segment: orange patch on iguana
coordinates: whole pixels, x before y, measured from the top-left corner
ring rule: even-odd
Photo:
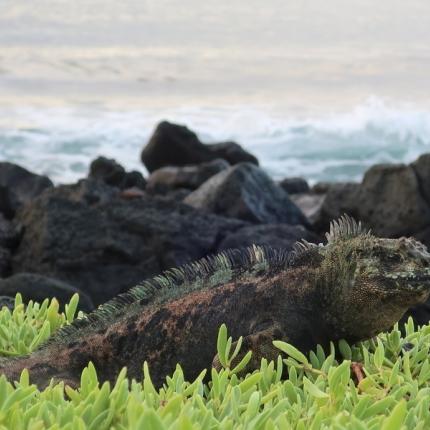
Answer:
[[[201,306],[205,305],[209,306],[211,302],[214,297],[218,296],[224,292],[233,292],[236,287],[237,287],[237,283],[231,282],[215,288],[196,291],[185,296],[166,303],[166,307],[170,312],[176,316],[183,314],[187,312],[192,312],[195,308],[197,304]]]

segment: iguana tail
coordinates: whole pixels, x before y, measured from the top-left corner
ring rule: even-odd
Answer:
[[[4,375],[9,382],[13,383],[19,381],[23,370],[28,369],[30,376],[30,383],[36,384],[40,390],[44,389],[50,382],[52,378],[55,381],[62,381],[71,386],[76,387],[79,383],[75,378],[71,376],[67,370],[61,368],[56,364],[56,360],[46,351],[36,351],[30,355],[14,357],[0,357],[0,375]]]

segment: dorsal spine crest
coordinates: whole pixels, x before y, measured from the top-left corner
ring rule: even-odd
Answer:
[[[142,312],[146,306],[156,303],[160,303],[178,295],[183,296],[190,292],[204,287],[211,288],[223,283],[233,281],[244,273],[260,275],[265,272],[277,270],[283,270],[293,266],[302,255],[321,246],[302,240],[294,245],[292,251],[254,245],[244,249],[233,249],[190,263],[178,268],[173,268],[165,271],[161,274],[147,280],[112,299],[85,317],[76,320],[70,325],[64,327],[51,337],[41,348],[46,347],[56,342],[65,343],[70,341],[84,330],[99,330],[107,326],[117,319],[126,317],[135,312]],[[365,231],[362,226],[349,216],[345,215],[337,221],[333,221],[330,228],[330,232],[326,235],[329,243],[341,238],[353,237],[362,234],[370,235],[369,231]]]
[[[333,220],[330,224],[330,228],[329,232],[325,235],[328,243],[331,243],[337,240],[348,239],[360,236],[371,236],[371,231],[365,229],[362,225],[361,220],[359,223],[353,218],[346,214],[343,214],[339,220]]]

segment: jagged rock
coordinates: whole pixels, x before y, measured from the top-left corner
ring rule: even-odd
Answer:
[[[420,156],[416,161],[411,164],[411,166],[414,170],[418,178],[419,188],[422,196],[430,206],[430,153],[427,153]]]
[[[146,196],[146,192],[138,188],[132,187],[134,188],[128,188],[122,191],[121,190],[120,196],[123,198],[128,199],[141,198],[145,196]]]
[[[12,258],[11,252],[8,248],[1,246],[0,247],[0,277],[5,277],[10,275],[11,274],[11,270]]]
[[[5,279],[0,279],[0,295],[14,298],[17,293],[21,293],[24,302],[33,301],[41,302],[46,298],[57,298],[58,302],[63,306],[70,301],[71,297],[77,292],[80,298],[78,308],[87,312],[94,309],[94,305],[89,296],[69,284],[62,281],[37,274],[31,273],[17,273]]]
[[[421,195],[426,202],[426,203],[430,205],[430,154],[423,154],[414,162],[411,165],[417,177],[419,188]],[[408,317],[411,316],[417,325],[424,325],[429,323],[430,319],[430,298],[426,303],[410,309],[402,319],[401,323],[407,322]],[[430,248],[430,221],[429,225],[421,230],[414,233],[413,236],[429,248]]]
[[[289,178],[286,178],[279,182],[279,184],[287,193],[291,195],[293,194],[304,193],[309,192],[310,189],[308,184],[306,180],[302,178],[298,177],[293,177]]]
[[[123,181],[126,172],[123,166],[119,164],[113,159],[109,159],[105,157],[101,156],[91,162],[90,167],[89,174],[89,178],[101,180],[109,185],[115,186],[119,186]]]
[[[420,192],[418,180],[414,170],[411,166],[399,165],[376,165],[368,170],[359,189],[359,194],[356,204],[357,217],[371,227],[377,235],[388,237],[398,237],[404,235],[408,236],[423,229],[430,224],[430,209]]]
[[[136,171],[127,172],[123,167],[114,160],[101,156],[94,160],[93,160],[90,166],[89,178],[99,180],[109,185],[117,187],[121,189],[131,188],[135,187],[136,188],[145,189],[146,181],[141,173]]]
[[[425,245],[430,249],[430,226],[412,235],[419,241]]]
[[[16,248],[21,238],[22,234],[22,227],[19,225],[15,225],[10,221],[5,218],[1,213],[0,215],[0,246],[3,247],[8,248],[12,250]]]
[[[156,128],[148,143],[144,148],[141,154],[141,159],[150,173],[164,166],[180,166],[190,164],[196,164],[211,161],[211,155],[207,147],[201,143],[196,134],[184,126],[173,124],[163,120]]]
[[[321,219],[321,210],[326,197],[325,194],[319,194],[310,192],[308,193],[299,193],[290,195],[291,200],[297,205],[312,225],[316,225],[317,221]],[[318,231],[323,231],[322,229],[318,229]],[[329,221],[326,219],[325,223]]]
[[[13,223],[6,219],[0,212],[0,277],[4,277],[10,275],[11,271],[11,258],[12,252],[18,245],[22,235],[22,230],[21,226],[17,225],[13,225]]]
[[[426,301],[428,302],[413,307],[408,310],[399,322],[399,328],[402,329],[407,322],[409,317],[412,318],[416,326],[420,326],[429,324],[430,318],[430,300]]]
[[[226,142],[217,144],[205,145],[198,138],[196,134],[187,128],[187,127],[163,121],[156,128],[148,143],[144,148],[141,154],[141,159],[150,173],[164,166],[180,166],[198,164],[219,158],[223,158],[231,164],[235,164],[242,161],[250,161],[257,164],[256,158],[244,150],[237,144],[233,142]]]
[[[126,172],[126,173],[122,187],[123,189],[132,188],[137,188],[143,190],[146,188],[146,180],[140,172],[133,170],[132,171]]]
[[[346,183],[329,185],[327,193],[318,218],[315,223],[316,231],[325,231],[331,219],[338,218],[341,214],[346,213],[360,220],[374,231],[378,236],[387,237],[398,237],[404,235],[408,236],[420,232],[430,225],[430,208],[421,193],[421,188],[413,166],[401,164],[380,164],[372,167],[366,172],[361,184]]]
[[[9,187],[4,186],[0,186],[0,213],[4,215],[8,219],[12,219],[19,204],[14,194],[10,191]]]
[[[327,193],[330,187],[334,185],[334,183],[333,182],[329,182],[321,181],[323,182],[318,182],[312,186],[311,191],[314,194],[323,194]]]
[[[184,202],[191,206],[205,211],[241,219],[255,223],[281,223],[310,225],[300,210],[290,199],[287,193],[278,185],[260,168],[250,163],[240,163],[225,170],[212,177],[184,199]]]
[[[243,162],[248,162],[257,165],[259,164],[257,158],[243,149],[240,145],[235,142],[228,141],[212,144],[208,144],[207,146],[214,156],[216,158],[220,158],[226,160],[229,164],[234,165]]]
[[[356,217],[361,220],[357,215],[356,201],[357,201],[360,184],[356,183],[331,183],[333,184],[327,185],[326,194],[317,193],[313,193],[315,204],[316,205],[312,208],[309,201],[308,215],[311,222],[317,231],[320,232],[328,231],[330,223],[333,219],[337,219],[345,213]],[[296,199],[296,203],[303,209],[304,200],[301,205]]]
[[[254,244],[271,246],[273,248],[278,248],[291,250],[295,242],[302,239],[315,243],[320,243],[322,238],[306,229],[302,225],[293,226],[285,224],[266,224],[264,225],[253,225],[244,227],[237,231],[227,236],[220,244],[218,249],[223,250],[231,248],[238,248],[250,246]]]
[[[92,179],[82,179],[74,184],[57,186],[49,192],[49,196],[58,196],[73,202],[81,202],[89,206],[111,202],[109,201],[121,195],[121,191],[115,187],[109,186],[103,182]]]
[[[178,202],[182,202],[192,191],[188,189],[179,188],[168,192],[165,194],[159,196],[165,199],[174,201]]]
[[[148,177],[147,187],[146,190],[151,193],[156,194],[165,194],[170,191],[176,189],[181,188],[194,190],[211,177],[220,172],[228,168],[229,165],[225,160],[217,159],[212,161],[195,165],[183,166],[179,167],[173,166],[164,167],[156,170]]]
[[[17,218],[25,227],[25,233],[13,259],[13,271],[38,273],[68,282],[88,294],[97,305],[124,291],[146,278],[162,271],[202,257],[215,251],[219,242],[228,234],[245,225],[240,221],[201,213],[181,203],[155,197],[144,196],[132,199],[122,198],[119,192],[111,193],[112,187],[96,181],[86,180],[75,186],[64,186],[49,190],[17,213]],[[104,197],[97,199],[88,199],[88,195]]]
[[[15,164],[7,162],[0,162],[0,211],[8,218],[12,218],[19,207],[29,202],[42,193],[44,190],[53,186],[51,180],[45,176],[35,174]]]

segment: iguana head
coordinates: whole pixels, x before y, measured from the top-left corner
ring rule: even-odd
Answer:
[[[384,330],[388,329],[402,317],[409,307],[426,301],[430,292],[430,255],[424,245],[412,238],[386,239],[373,236],[370,232],[363,229],[360,223],[347,216],[343,216],[340,220],[333,222],[327,236],[327,244],[314,250],[319,255],[318,272],[321,299],[325,305],[324,317],[329,325],[340,331],[340,337],[347,337],[351,340],[358,340],[371,337]]]

